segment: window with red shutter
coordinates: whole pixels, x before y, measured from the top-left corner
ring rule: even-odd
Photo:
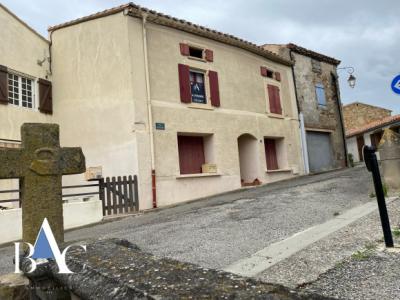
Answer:
[[[203,136],[178,136],[178,148],[179,154],[180,174],[193,174],[202,173],[202,165],[205,163],[204,146]]]
[[[281,76],[279,72],[275,72],[275,78],[277,81],[281,81]]]
[[[210,90],[210,94],[211,102],[212,106],[219,107],[220,105],[219,85],[218,78],[218,73],[214,71],[209,71],[209,78]]]
[[[267,167],[267,170],[275,170],[279,169],[277,156],[276,149],[276,141],[273,139],[265,138],[264,141],[265,151]]]
[[[267,85],[268,95],[269,102],[270,108],[270,112],[273,113],[278,114],[282,114],[282,110],[280,96],[280,91],[278,87],[273,85]]]
[[[273,71],[268,69],[267,67],[261,66],[260,68],[260,72],[263,77],[273,78],[274,71],[273,73]]]
[[[179,81],[181,102],[186,103],[190,103],[191,101],[191,97],[190,76],[190,71],[189,66],[181,64],[178,64]]]

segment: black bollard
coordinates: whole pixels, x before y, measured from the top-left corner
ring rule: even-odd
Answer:
[[[381,222],[385,241],[386,247],[394,247],[392,235],[389,218],[386,205],[382,182],[377,159],[375,152],[377,152],[375,148],[371,146],[363,146],[363,154],[366,166],[368,171],[372,172],[373,179],[375,190],[375,192],[378,204]]]

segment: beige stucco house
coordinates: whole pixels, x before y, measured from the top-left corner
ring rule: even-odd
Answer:
[[[19,147],[20,133],[20,126],[25,122],[51,122],[53,119],[50,113],[51,108],[46,103],[45,93],[51,88],[51,75],[49,63],[49,42],[26,24],[0,3],[0,41],[0,147]],[[18,182],[15,180],[2,180],[0,183],[0,189],[13,189],[18,187]],[[14,194],[0,194],[0,200],[5,199],[16,198]],[[4,204],[0,203],[0,207],[2,205],[10,206],[10,203]]]
[[[21,122],[8,121],[14,128],[1,126],[0,138],[18,139],[19,124],[25,121],[52,121],[60,124],[62,146],[82,146],[88,167],[102,166],[104,176],[137,174],[139,179],[140,210],[163,206],[237,189],[243,186],[267,183],[292,177],[304,173],[297,107],[290,60],[241,39],[133,5],[128,4],[50,28],[51,53],[52,117],[36,111],[12,106],[0,106],[0,113],[21,114]],[[48,57],[48,41],[37,36],[43,44],[31,66],[21,70],[37,78],[44,78],[50,69],[46,60],[41,67],[37,63],[37,59]],[[65,182],[82,182],[83,175],[65,177]],[[0,62],[18,70],[20,66],[10,63]]]

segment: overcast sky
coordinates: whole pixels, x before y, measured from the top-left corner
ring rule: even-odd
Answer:
[[[342,102],[347,103],[359,101],[392,109],[396,113],[400,113],[400,96],[392,92],[390,86],[392,79],[400,73],[400,0],[392,0],[369,1],[363,0],[249,0],[245,1],[233,0],[193,0],[189,1],[161,0],[136,0],[136,4],[234,35],[257,44],[272,43],[286,43],[291,42],[336,58],[342,61],[341,66],[354,66],[357,79],[356,88],[348,88],[346,71],[340,71]],[[33,1],[5,0],[3,4],[36,30],[47,37],[47,27],[122,4],[127,1],[85,0],[71,0],[67,1],[53,0],[37,0]]]

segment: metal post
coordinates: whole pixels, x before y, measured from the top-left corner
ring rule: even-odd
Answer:
[[[386,205],[382,182],[377,159],[375,152],[377,152],[375,148],[371,146],[364,146],[363,151],[365,163],[367,167],[368,171],[372,172],[373,179],[377,201],[378,203],[380,217],[385,241],[386,247],[394,247],[392,235],[389,218]]]

